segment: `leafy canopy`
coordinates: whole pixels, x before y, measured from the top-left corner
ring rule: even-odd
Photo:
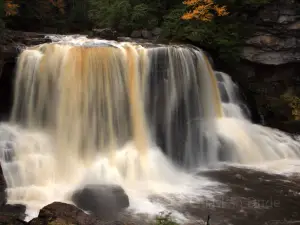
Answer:
[[[11,0],[5,0],[4,5],[5,16],[12,16],[17,14],[19,5],[12,2],[14,1]]]
[[[196,19],[203,21],[211,21],[214,17],[215,15],[220,16],[224,16],[229,15],[225,6],[220,6],[217,4],[215,4],[213,0],[186,0],[182,3],[186,5],[191,9],[191,10],[183,15],[181,18],[185,20]]]

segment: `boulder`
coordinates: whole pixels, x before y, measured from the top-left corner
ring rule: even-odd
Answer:
[[[134,30],[131,34],[130,37],[135,38],[141,38],[142,36],[142,31],[138,30]]]
[[[81,210],[76,207],[76,206],[64,203],[57,202],[53,202],[40,210],[38,217],[34,219],[29,222],[30,225],[35,225],[54,224],[52,225],[59,224],[66,224],[87,225],[95,225],[100,224],[98,220],[95,218],[85,213]]]
[[[141,31],[142,37],[146,39],[151,39],[152,37],[152,33],[149,31],[145,29]]]
[[[28,224],[31,225],[44,225],[48,224],[55,225],[124,225],[124,223],[117,221],[113,221],[107,222],[101,221],[95,217],[87,214],[73,205],[68,204],[59,202],[54,202],[50,204],[41,209],[37,218],[32,219]]]
[[[93,29],[93,32],[91,37],[94,37],[102,39],[111,40],[116,40],[118,35],[116,31],[110,28],[104,28],[102,29]]]
[[[75,192],[72,196],[72,200],[76,206],[86,211],[87,211],[101,219],[109,220],[113,219],[117,217],[118,213],[129,206],[129,199],[127,195],[123,189],[119,186],[107,185],[88,185],[82,189]]]
[[[13,225],[28,224],[22,220],[24,220],[26,215],[25,216],[26,207],[23,205],[3,205],[5,206],[0,206],[0,224],[7,225]]]
[[[162,33],[162,29],[158,27],[154,28],[152,31],[152,33],[154,36],[158,36]]]

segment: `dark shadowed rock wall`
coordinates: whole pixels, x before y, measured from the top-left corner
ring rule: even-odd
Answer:
[[[242,61],[236,68],[228,70],[233,77],[252,100],[252,107],[256,107],[262,118],[261,122],[269,126],[279,128],[289,132],[296,133],[300,132],[299,118],[295,114],[298,106],[300,110],[300,99],[298,99],[300,95],[300,1],[292,0],[273,0],[258,11],[254,21],[248,21],[255,24],[255,31],[251,37],[247,40],[242,52]],[[290,102],[283,97],[287,95],[296,101]]]
[[[13,96],[13,87],[15,71],[15,67],[18,56],[21,49],[27,46],[50,42],[50,39],[46,38],[44,34],[34,33],[28,32],[10,31],[6,31],[0,38],[0,120],[6,120],[9,118],[9,114],[12,106]]]

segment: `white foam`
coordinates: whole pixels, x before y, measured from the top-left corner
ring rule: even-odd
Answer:
[[[177,169],[163,154],[160,149],[154,148],[149,149],[147,165],[148,170],[138,169],[139,166],[137,158],[140,155],[130,142],[117,152],[115,165],[111,164],[106,156],[98,155],[90,165],[86,165],[82,162],[74,160],[73,175],[67,179],[61,179],[55,166],[55,147],[50,136],[45,133],[26,130],[6,124],[0,125],[1,136],[1,145],[12,141],[6,137],[12,137],[15,144],[11,150],[14,156],[11,161],[1,160],[4,174],[7,179],[8,185],[7,193],[10,204],[25,204],[27,207],[27,221],[37,215],[40,208],[55,201],[65,202],[70,203],[70,196],[73,191],[88,184],[101,184],[105,183],[121,185],[129,196],[130,200],[130,211],[143,214],[156,215],[160,212],[168,210],[164,204],[150,199],[151,196],[160,196],[167,201],[175,203],[179,201],[183,202],[187,201],[198,200],[201,196],[212,197],[212,192],[206,187],[218,185],[218,184],[203,178],[193,176],[185,173]],[[184,216],[173,210],[174,217],[182,220]],[[0,148],[0,155],[3,155],[4,148]],[[145,174],[135,174],[136,170]]]

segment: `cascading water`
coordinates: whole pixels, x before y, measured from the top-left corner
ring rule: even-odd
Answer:
[[[226,74],[213,71],[208,60],[201,50],[180,46],[142,46],[134,44],[66,37],[50,44],[45,44],[25,49],[20,55],[17,66],[14,103],[10,124],[2,124],[0,131],[1,146],[0,151],[0,158],[7,184],[8,199],[10,203],[22,203],[33,209],[37,209],[55,200],[68,202],[70,193],[84,184],[97,183],[107,183],[118,184],[125,188],[134,206],[138,208],[141,200],[151,194],[182,193],[194,193],[193,188],[208,183],[204,179],[192,177],[169,161],[168,157],[185,169],[195,169],[199,167],[216,166],[221,160],[245,164],[284,159],[298,159],[300,155],[300,143],[281,132],[250,123],[247,119],[244,107],[237,97],[237,87]]]

